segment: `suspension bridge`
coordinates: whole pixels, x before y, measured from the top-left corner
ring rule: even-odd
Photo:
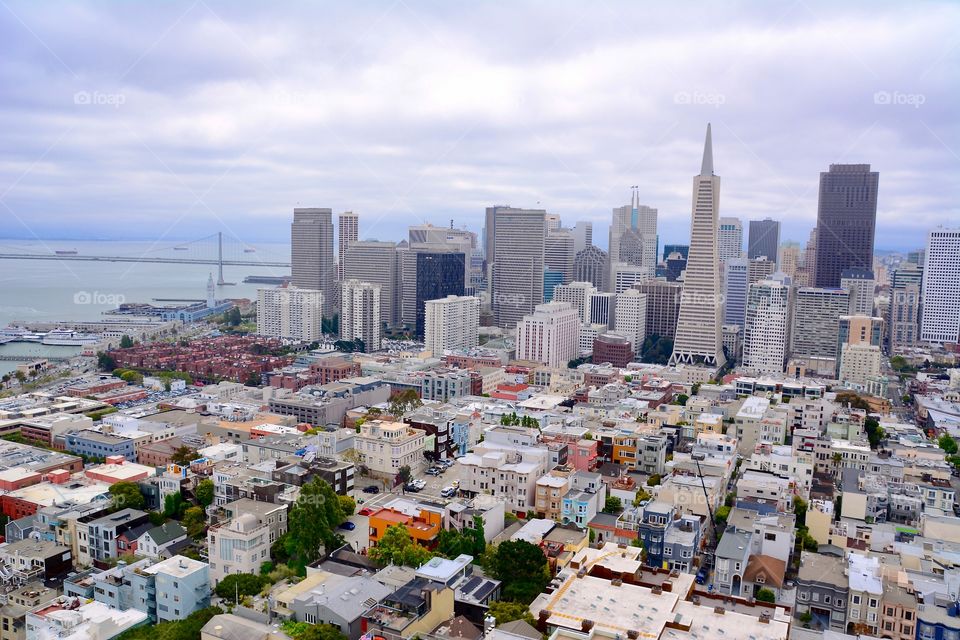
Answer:
[[[15,252],[0,252],[0,259],[107,262],[217,265],[219,274],[218,283],[224,285],[223,266],[235,266],[273,268],[290,268],[290,262],[258,258],[254,247],[236,238],[218,232],[195,240],[173,244],[157,245],[140,252],[123,255],[100,255],[86,254],[73,250],[54,250],[44,247],[29,251],[20,248]]]

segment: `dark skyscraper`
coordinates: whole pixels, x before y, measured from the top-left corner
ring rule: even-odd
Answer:
[[[444,298],[450,295],[462,296],[464,292],[464,279],[465,259],[463,253],[445,252],[421,252],[416,254],[416,334],[421,337],[424,333],[425,319],[425,305],[426,301]]]
[[[751,220],[749,223],[748,256],[750,260],[761,257],[766,257],[773,262],[777,262],[781,222],[768,218],[763,220]]]
[[[879,174],[871,171],[869,164],[854,164],[848,165],[832,164],[829,171],[820,173],[820,185],[816,247],[815,286],[822,288],[835,288],[840,286],[841,275],[844,270],[851,269],[872,270]]]

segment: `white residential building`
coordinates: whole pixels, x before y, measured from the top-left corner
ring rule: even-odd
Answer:
[[[591,296],[596,293],[596,289],[591,282],[570,282],[572,283],[555,286],[552,301],[557,302],[568,302],[577,310],[582,322],[590,322],[590,304]]]
[[[630,288],[616,295],[614,322],[614,330],[628,339],[633,347],[635,353],[639,352],[646,336],[647,295],[634,288]]]
[[[257,315],[257,333],[261,335],[304,342],[315,342],[322,338],[322,321],[323,295],[322,291],[296,288],[291,286],[283,288],[258,288]]]
[[[859,269],[849,269],[843,271],[841,276],[840,287],[849,293],[849,315],[873,316],[875,284],[875,278],[872,271]]]
[[[496,430],[490,429],[485,435],[485,440],[471,452],[459,458],[456,465],[457,476],[460,480],[460,490],[468,495],[490,495],[503,500],[507,508],[516,512],[526,512],[535,506],[537,480],[543,476],[551,466],[549,449],[534,446],[511,444],[505,438],[501,440],[496,434]]]
[[[469,349],[478,346],[480,299],[472,296],[450,296],[425,302],[425,348],[433,353],[435,357],[441,357],[446,350]]]
[[[721,217],[719,220],[717,237],[718,241],[718,253],[721,263],[725,263],[732,259],[737,259],[742,256],[743,234],[742,222],[739,218],[731,217]]]
[[[340,336],[342,340],[353,341],[359,339],[363,341],[364,351],[369,352],[378,351],[381,346],[381,287],[376,284],[351,279],[341,282],[341,313],[339,321]]]
[[[750,285],[746,309],[742,345],[743,367],[755,373],[782,373],[786,364],[791,298],[791,288],[781,280],[764,280]]]
[[[270,559],[269,526],[258,523],[257,517],[250,513],[246,513],[223,524],[211,527],[207,533],[210,573],[210,579],[214,586],[227,575],[241,573],[259,574],[261,564]]]
[[[424,452],[425,432],[411,427],[405,423],[376,420],[368,420],[361,425],[360,431],[355,438],[355,449],[360,458],[360,462],[372,472],[393,478],[403,466],[408,466],[414,473],[424,465]]]
[[[928,239],[926,258],[923,270],[923,285],[922,289],[923,309],[921,320],[920,337],[922,341],[941,344],[960,342],[960,271],[960,229],[947,229],[939,228],[930,232]]]
[[[537,305],[533,314],[525,316],[517,326],[517,339],[516,346],[518,359],[539,362],[552,367],[563,366],[572,359],[577,357],[581,316],[569,302],[551,302]]]

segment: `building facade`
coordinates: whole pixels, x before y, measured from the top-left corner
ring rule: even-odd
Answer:
[[[296,208],[294,212],[294,219],[291,229],[291,285],[308,290],[318,290],[322,292],[323,307],[322,312],[324,316],[330,316],[334,313],[335,297],[335,280],[337,272],[335,267],[333,248],[334,233],[331,208]]]
[[[843,271],[849,269],[869,270],[873,268],[873,257],[879,173],[871,171],[870,164],[831,164],[828,171],[820,174],[814,281],[816,288],[839,288]]]

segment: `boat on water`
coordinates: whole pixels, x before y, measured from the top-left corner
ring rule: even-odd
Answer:
[[[5,339],[5,342],[41,342],[43,336],[40,334],[30,332],[25,329],[18,327],[8,327],[0,329],[0,338]]]
[[[100,336],[93,334],[87,334],[64,329],[54,329],[42,336],[41,344],[49,346],[82,346],[94,344],[100,341]]]
[[[56,250],[55,253],[57,255],[77,255],[79,251],[75,250]]]

